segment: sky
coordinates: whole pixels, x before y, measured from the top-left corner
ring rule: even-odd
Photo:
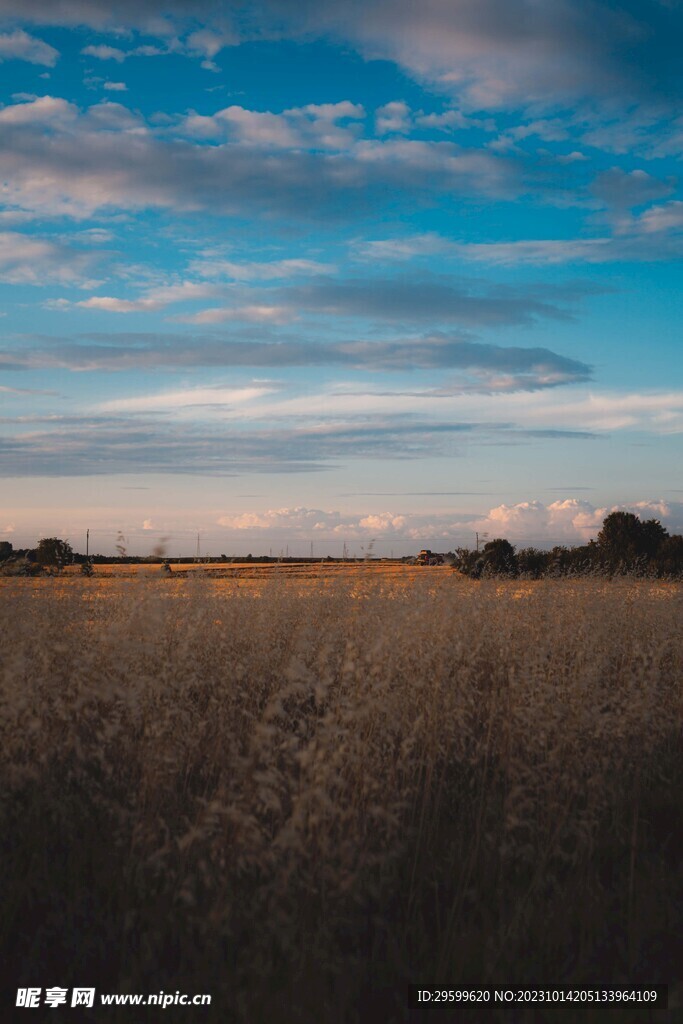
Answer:
[[[0,538],[24,548],[46,535],[67,538],[75,549],[113,553],[121,535],[129,552],[144,555],[161,545],[170,554],[214,554],[401,554],[474,546],[476,535],[543,547],[588,541],[610,510],[625,509],[683,532],[683,362],[681,358],[683,222],[682,3],[678,0],[420,0],[269,0],[208,3],[185,0],[0,0]]]

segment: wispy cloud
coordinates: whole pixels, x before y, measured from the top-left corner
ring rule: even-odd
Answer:
[[[525,239],[509,241],[475,242],[452,241],[435,234],[420,235],[353,243],[353,252],[358,259],[395,263],[442,255],[456,262],[463,261],[502,267],[577,264],[604,264],[616,262],[650,262],[670,259],[683,254],[683,237],[676,233],[667,238],[662,236],[683,227],[683,203],[671,202],[667,204],[652,207],[636,218],[619,218],[619,234],[585,238]]]
[[[407,421],[393,412],[385,417],[368,415],[343,421],[302,424],[290,408],[290,423],[265,427],[249,421],[244,411],[253,405],[252,416],[268,409],[265,398],[232,396],[223,406],[224,412],[239,404],[232,417],[196,417],[192,402],[200,398],[206,411],[221,404],[220,389],[212,389],[215,394],[199,396],[196,391],[134,400],[119,403],[120,412],[114,413],[112,402],[98,415],[75,417],[23,418],[13,423],[13,431],[0,440],[0,473],[7,476],[83,476],[124,473],[218,476],[238,474],[321,472],[340,464],[369,459],[417,460],[427,457],[462,455],[464,445],[487,444],[505,435],[513,445],[535,443],[537,432],[517,429],[511,424],[429,421]],[[583,442],[587,435],[581,434],[576,439]]]
[[[118,399],[105,402],[101,405],[102,412],[127,412],[165,410],[200,407],[205,409],[216,404],[228,408],[238,406],[273,393],[276,389],[270,386],[250,386],[238,388],[217,387],[201,387],[180,391],[167,392],[154,396]]]
[[[180,335],[135,334],[104,335],[77,342],[51,338],[49,346],[0,350],[0,365],[33,369],[58,367],[80,371],[183,367],[252,367],[273,368],[317,366],[339,366],[368,371],[410,371],[416,369],[461,370],[470,373],[470,380],[461,389],[496,391],[520,389],[531,390],[590,380],[591,367],[541,347],[528,348],[487,344],[456,336],[438,334],[392,341],[358,340],[325,343],[284,337],[266,341],[235,340],[200,336],[190,338]]]
[[[335,273],[337,269],[333,264],[302,258],[292,258],[269,261],[232,261],[209,255],[190,261],[188,271],[209,278],[223,278],[241,281],[264,280],[277,280],[298,276],[329,275]]]
[[[42,286],[47,282],[74,285],[85,288],[95,287],[99,282],[90,276],[103,258],[103,253],[77,249],[66,244],[62,241],[14,232],[0,232],[0,281],[12,284],[23,284]]]

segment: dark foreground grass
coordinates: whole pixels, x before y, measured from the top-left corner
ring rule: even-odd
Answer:
[[[92,581],[14,583],[0,592],[3,626],[1,708],[1,950],[6,1019],[30,1013],[13,1007],[17,986],[89,986],[106,993],[211,993],[212,1008],[82,1011],[90,1020],[171,1020],[341,1024],[374,1020],[673,1021],[643,1008],[482,1008],[408,1016],[406,992],[409,981],[445,987],[678,986],[683,979],[683,884],[681,798],[683,791],[683,592],[680,587],[640,582],[471,583],[452,576],[433,586],[340,585],[301,592],[275,583],[259,594],[198,582],[137,581],[100,588]],[[33,1010],[31,1019],[76,1016],[79,1010]]]

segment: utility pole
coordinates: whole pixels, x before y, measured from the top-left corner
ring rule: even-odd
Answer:
[[[86,533],[86,560],[88,560],[89,556],[89,528]]]
[[[475,534],[476,538],[476,552],[479,553],[479,541],[480,535],[477,531]],[[488,532],[482,532],[481,535],[482,539],[486,538],[490,535],[489,534]]]

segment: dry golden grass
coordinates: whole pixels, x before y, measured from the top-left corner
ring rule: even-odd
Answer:
[[[683,783],[683,587],[639,581],[471,582],[450,571],[359,566],[352,572],[258,573],[219,579],[196,573],[164,580],[156,566],[122,576],[1,581],[4,639],[1,658],[2,941],[7,985],[94,984],[102,991],[207,991],[215,997],[211,1020],[295,1022],[405,1019],[405,983],[589,985],[681,982],[682,889],[680,799]],[[604,1019],[582,1007],[580,1018],[563,1008],[562,1021]]]

